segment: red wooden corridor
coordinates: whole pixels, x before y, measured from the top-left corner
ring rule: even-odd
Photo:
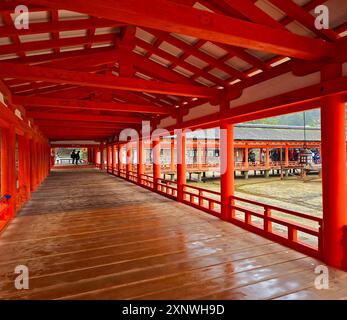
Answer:
[[[133,184],[94,169],[54,170],[2,235],[0,246],[0,298],[11,299],[17,298],[26,299],[219,299],[335,299],[347,298],[347,272],[330,269],[331,279],[330,290],[316,290],[314,286],[315,269],[321,262],[240,228],[197,210],[162,197]],[[30,290],[16,291],[12,282],[14,265],[24,264],[30,269]]]
[[[60,235],[69,238],[75,227],[73,215],[49,215],[45,210],[55,198],[60,200],[59,207],[78,199],[78,189],[67,198],[59,198],[60,190],[76,184],[58,177],[78,177],[81,190],[93,192],[93,177],[103,177],[110,190],[104,203],[112,202],[113,190],[124,188],[124,201],[128,201],[134,215],[144,215],[141,199],[146,203],[163,201],[168,204],[172,220],[179,219],[193,225],[195,216],[201,228],[217,225],[223,232],[223,242],[239,232],[275,248],[279,247],[305,259],[316,259],[333,268],[347,270],[346,140],[347,62],[347,2],[342,0],[106,0],[92,1],[78,0],[0,0],[0,135],[1,149],[0,242],[18,244],[18,252],[5,249],[7,261],[20,259],[20,252],[36,255],[24,245],[34,239],[57,236],[51,223],[62,217]],[[246,178],[250,169],[248,157],[250,147],[259,147],[264,158],[253,169],[266,176],[270,170],[304,169],[300,161],[289,161],[290,149],[298,148],[298,141],[287,139],[259,144],[254,137],[241,142],[237,141],[235,131],[240,123],[314,109],[320,109],[320,141],[304,141],[302,149],[315,146],[321,150],[321,164],[323,215],[317,216],[235,196],[234,174],[239,170]],[[84,212],[75,215],[77,223],[83,221],[90,233],[95,229],[136,219],[119,211],[119,207],[104,208],[97,198],[97,191],[93,200],[83,195]],[[59,148],[87,148],[87,160],[83,167],[68,175],[65,169],[56,170],[45,180],[55,164],[55,150]],[[212,171],[220,173],[220,191],[213,191],[187,184],[187,175]],[[191,138],[188,131],[218,130],[218,146],[210,147],[206,138]],[[160,162],[166,147],[170,154],[169,167]],[[206,155],[208,148],[213,148],[218,162],[211,162]],[[269,158],[274,147],[283,158],[271,162]],[[111,218],[88,222],[93,212]],[[40,215],[23,215],[34,203]],[[33,227],[27,230],[19,228],[25,220],[33,221]],[[189,147],[198,159],[197,166],[189,161]],[[243,151],[242,160],[237,159],[235,151],[240,147]],[[230,298],[253,297],[245,294],[230,294]],[[147,214],[158,217],[160,206]],[[307,297],[298,293],[291,298]],[[39,226],[44,220],[46,228]],[[198,147],[206,143],[206,149]]]

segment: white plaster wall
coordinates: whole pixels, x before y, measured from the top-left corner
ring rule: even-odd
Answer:
[[[172,118],[174,117],[168,116],[170,117],[167,117],[161,120],[158,126],[160,128],[165,128],[169,126],[171,126],[176,124],[176,119]]]
[[[183,121],[187,121],[200,117],[215,113],[219,111],[219,106],[213,106],[209,103],[205,103],[205,104],[192,108],[187,115],[183,117]]]
[[[319,83],[320,81],[320,72],[313,73],[302,77],[295,76],[290,72],[287,73],[245,89],[243,91],[242,95],[237,99],[230,102],[230,108],[235,107],[274,96]]]

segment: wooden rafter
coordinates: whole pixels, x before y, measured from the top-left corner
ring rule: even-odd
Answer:
[[[116,8],[112,0],[102,0],[91,3],[85,6],[82,0],[69,1],[65,0],[60,1],[54,0],[34,0],[33,3],[45,5],[49,7],[62,8],[78,11],[108,19],[141,26],[172,32],[182,33],[204,39],[273,53],[293,57],[304,59],[321,59],[333,56],[333,46],[320,40],[313,39],[293,34],[283,30],[248,22],[242,20],[224,16],[191,8],[163,0],[152,0],[150,12],[147,7],[147,2],[140,2],[133,0],[118,0]]]

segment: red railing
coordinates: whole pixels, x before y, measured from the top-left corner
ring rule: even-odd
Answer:
[[[154,189],[154,186],[153,177],[145,174],[142,174],[140,178],[140,184],[145,187],[149,189]]]
[[[231,218],[231,222],[263,236],[309,255],[319,257],[321,252],[322,230],[322,219],[318,217],[281,208],[271,205],[269,205],[235,196],[231,196],[230,202]]]
[[[133,182],[137,183],[138,181],[138,177],[137,172],[131,171],[129,171],[128,174],[128,179],[132,182]]]
[[[219,217],[221,212],[221,197],[220,192],[214,191],[188,185],[183,185],[183,202],[189,205],[200,209],[208,213]]]
[[[168,180],[161,179],[157,179],[156,188],[157,186],[157,192],[166,196],[170,198],[172,198],[176,199],[177,197],[177,182]]]
[[[128,177],[127,176],[127,171],[124,169],[120,168],[118,171],[119,173],[119,177],[124,178]]]
[[[231,196],[229,206],[230,212],[230,222],[241,227],[301,252],[319,259],[322,248],[322,219],[314,216],[262,203],[252,200],[245,199],[237,196]],[[217,217],[221,217],[221,196],[220,192],[210,190],[185,184],[183,187],[183,203],[199,209]],[[143,174],[140,178],[140,185],[146,188],[173,199],[177,199],[178,193],[178,189],[177,182],[163,179],[159,179],[154,183],[153,177],[149,175]],[[127,173],[125,169],[119,169],[120,177],[137,184],[139,181],[137,173],[131,171]]]

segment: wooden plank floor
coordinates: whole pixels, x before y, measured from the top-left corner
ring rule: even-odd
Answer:
[[[132,184],[93,169],[59,170],[52,172],[22,211],[0,236],[0,298],[5,299],[222,299],[302,299],[347,298],[347,273],[331,270],[330,290],[315,290],[314,285],[314,268],[320,262],[194,209],[170,200]],[[30,289],[18,291],[14,287],[14,270],[17,265],[27,265],[30,271]]]

